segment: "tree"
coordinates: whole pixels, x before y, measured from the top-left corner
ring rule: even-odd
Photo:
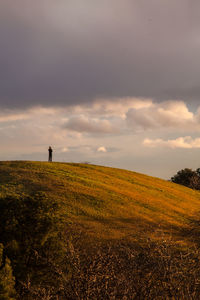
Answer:
[[[191,170],[193,169],[186,168],[177,172],[177,174],[172,177],[171,180],[172,182],[183,185],[190,188],[198,190],[200,189],[200,169],[198,169],[195,171]]]

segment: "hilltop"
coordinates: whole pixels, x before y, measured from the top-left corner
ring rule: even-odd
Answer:
[[[89,235],[95,238],[106,239],[113,239],[130,238],[137,239],[138,234],[155,235],[158,229],[162,229],[166,232],[178,234],[181,228],[185,228],[198,213],[200,209],[200,193],[176,184],[163,180],[145,175],[125,170],[86,164],[13,161],[11,162],[0,162],[0,197],[11,196],[18,198],[20,196],[27,197],[39,192],[45,194],[49,199],[53,199],[59,204],[66,221],[72,226],[76,226]]]
[[[123,254],[133,251],[141,251],[136,253],[140,255],[143,250],[148,248],[148,255],[145,251],[146,258],[156,252],[155,245],[163,244],[163,240],[169,244],[171,251],[186,251],[190,248],[198,245],[199,230],[197,225],[199,220],[200,200],[200,193],[179,185],[167,181],[130,171],[87,164],[34,162],[23,161],[0,162],[0,207],[3,214],[1,221],[1,236],[0,240],[11,263],[17,284],[17,289],[23,299],[32,295],[33,299],[45,299],[39,291],[38,285],[46,292],[51,290],[52,298],[58,296],[58,291],[49,287],[53,285],[53,281],[58,282],[62,279],[48,278],[49,288],[41,287],[50,264],[50,269],[55,267],[55,260],[58,267],[64,265],[64,261],[70,260],[70,265],[78,256],[77,265],[81,258],[86,264],[86,257],[96,255],[98,249],[102,250],[100,257],[109,257],[109,264],[114,255],[119,263],[122,251],[123,265],[128,263]],[[82,299],[76,295],[70,285],[71,291],[70,299]],[[69,273],[69,262],[66,269],[58,271],[63,274]],[[27,282],[28,278],[33,281],[32,290],[28,287]],[[70,274],[74,274],[76,267],[72,264]],[[108,262],[103,261],[100,266],[105,269]],[[80,287],[76,286],[77,293],[84,294]],[[69,299],[66,296],[58,299]],[[38,268],[38,260],[42,266]],[[24,284],[20,286],[22,279]],[[108,297],[109,294],[100,297]],[[91,295],[88,299],[93,299]]]

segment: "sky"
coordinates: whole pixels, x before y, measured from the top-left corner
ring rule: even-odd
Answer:
[[[53,149],[53,160],[64,162],[89,162],[95,164],[127,169],[167,179],[174,175],[179,170],[186,167],[195,169],[200,166],[200,2],[196,0],[84,0],[0,0],[0,160],[47,160],[48,148],[50,144]]]

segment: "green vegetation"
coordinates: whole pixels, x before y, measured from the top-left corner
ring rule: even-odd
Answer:
[[[0,162],[0,209],[1,213],[0,226],[1,259],[0,280],[0,299],[15,299],[14,283],[18,299],[123,299],[165,299],[172,297],[178,297],[182,299],[193,299],[200,292],[199,273],[199,221],[200,193],[182,186],[156,178],[124,170],[84,164],[76,164],[33,162],[16,162]]]

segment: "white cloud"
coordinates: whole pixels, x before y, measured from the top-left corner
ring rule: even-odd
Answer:
[[[126,113],[128,126],[130,126],[136,129],[142,129],[144,130],[158,128],[172,128],[193,129],[198,123],[195,114],[189,111],[188,107],[186,105],[183,101],[168,101],[161,103],[154,103],[150,106],[145,108],[135,109],[128,109],[130,110]]]
[[[172,140],[154,139],[156,140],[148,139],[148,138],[143,141],[143,145],[147,146],[148,147],[161,147],[178,148],[182,148],[189,149],[196,148],[200,148],[200,138],[195,138],[194,140],[191,136],[188,136],[184,137],[179,137],[176,139]]]
[[[103,146],[99,147],[97,150],[97,152],[101,152],[106,153],[107,151],[107,149]]]

